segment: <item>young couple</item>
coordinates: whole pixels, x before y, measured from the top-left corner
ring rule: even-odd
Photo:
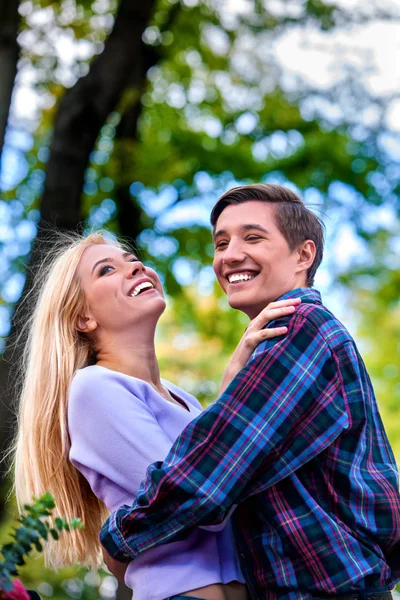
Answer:
[[[61,538],[44,550],[51,565],[98,560],[98,532],[108,510],[114,511],[101,530],[101,541],[112,558],[106,561],[133,591],[135,600],[161,600],[184,597],[209,600],[282,599],[343,598],[354,600],[390,600],[392,587],[400,578],[400,503],[398,471],[378,411],[368,374],[353,340],[341,323],[322,305],[319,293],[311,287],[323,252],[323,227],[293,192],[279,186],[253,185],[232,189],[218,200],[211,216],[215,246],[214,270],[232,308],[245,312],[251,321],[225,372],[218,400],[204,412],[195,398],[160,377],[154,347],[155,327],[166,305],[158,275],[139,261],[136,255],[97,233],[76,241],[58,253],[47,268],[33,314],[25,358],[16,455],[16,494],[21,503],[48,489],[54,494],[60,514],[84,519],[86,530]]]

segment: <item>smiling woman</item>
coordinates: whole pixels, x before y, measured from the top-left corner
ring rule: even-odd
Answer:
[[[98,533],[107,513],[124,503],[132,503],[149,464],[165,458],[177,436],[203,410],[195,397],[160,377],[154,342],[157,323],[166,306],[162,285],[156,272],[143,264],[130,249],[100,233],[94,233],[85,238],[73,235],[45,262],[45,269],[36,282],[37,295],[32,316],[27,325],[29,334],[21,373],[24,381],[20,404],[19,424],[15,460],[15,487],[19,505],[47,490],[53,494],[59,514],[67,518],[80,517],[86,525],[82,532],[73,532],[68,540],[46,544],[45,553],[46,562],[54,567],[79,562],[83,564],[100,564],[101,557]],[[238,562],[229,518],[218,530],[195,529],[186,540],[156,548],[118,573],[135,593],[135,599],[161,600],[180,594],[211,600],[245,600],[247,593]],[[294,312],[295,300],[274,303],[249,325],[225,373],[222,385],[226,386],[246,362],[260,341],[286,333],[287,328],[263,329],[269,321]]]
[[[103,244],[92,244],[84,250],[77,269],[77,273],[85,298],[85,308],[77,319],[77,327],[80,332],[90,337],[96,353],[97,364],[103,364],[103,354],[107,357],[106,361],[116,353],[116,347],[124,349],[124,353],[117,353],[116,359],[111,359],[113,364],[122,362],[127,370],[131,359],[132,345],[138,346],[138,340],[147,339],[150,345],[156,324],[166,305],[162,285],[155,271],[147,267],[131,252],[123,252],[121,248]],[[133,336],[131,328],[136,329]]]

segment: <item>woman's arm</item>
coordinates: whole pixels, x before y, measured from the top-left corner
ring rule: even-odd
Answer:
[[[103,558],[104,562],[108,569],[120,583],[124,583],[125,574],[129,563],[123,563],[119,562],[114,559],[106,552],[103,547]]]
[[[301,302],[301,298],[293,298],[270,303],[260,314],[249,323],[237,347],[234,352],[228,365],[224,372],[218,395],[222,394],[241,369],[244,368],[256,347],[263,341],[286,334],[288,330],[288,327],[265,328],[270,322],[277,319],[291,314],[295,312],[296,308]]]

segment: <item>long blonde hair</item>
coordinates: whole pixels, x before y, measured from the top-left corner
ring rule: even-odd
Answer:
[[[92,351],[90,341],[76,330],[77,318],[84,306],[84,296],[76,271],[84,250],[92,244],[109,244],[122,248],[122,244],[109,238],[105,232],[96,232],[84,237],[74,234],[60,234],[61,242],[45,260],[45,264],[40,270],[34,289],[34,305],[31,316],[25,324],[27,340],[24,351],[21,373],[23,379],[18,412],[18,430],[15,446],[14,464],[15,470],[15,493],[19,507],[48,490],[54,497],[56,502],[55,516],[64,516],[69,520],[75,517],[81,518],[85,525],[85,530],[62,534],[57,542],[50,541],[44,546],[45,563],[53,568],[78,563],[94,566],[99,564],[101,555],[98,534],[102,523],[108,515],[106,507],[94,494],[84,478],[68,459],[70,444],[67,419],[68,405],[68,393],[73,377],[77,370],[88,365]]]

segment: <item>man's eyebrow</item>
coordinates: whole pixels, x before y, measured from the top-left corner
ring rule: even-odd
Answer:
[[[100,264],[110,262],[115,262],[113,258],[109,257],[106,257],[96,262],[93,267],[91,273],[93,274],[94,271],[96,267]],[[134,258],[136,258],[136,256],[131,252],[124,252],[122,255],[124,259],[131,256]]]
[[[213,232],[213,237],[215,240],[215,238],[220,236],[222,235],[226,235],[226,231],[221,229],[222,230],[220,230]]]
[[[258,224],[253,224],[249,223],[251,224],[244,224],[240,226],[241,229],[245,231],[252,230],[254,229],[264,233],[266,234],[270,234],[269,233],[265,228]]]
[[[248,224],[244,224],[240,226],[240,229],[244,231],[255,230],[257,230],[265,234],[269,234],[269,232],[259,224],[254,224],[250,223]],[[221,229],[213,233],[213,237],[214,239],[223,235],[226,235],[227,233],[225,230]]]

